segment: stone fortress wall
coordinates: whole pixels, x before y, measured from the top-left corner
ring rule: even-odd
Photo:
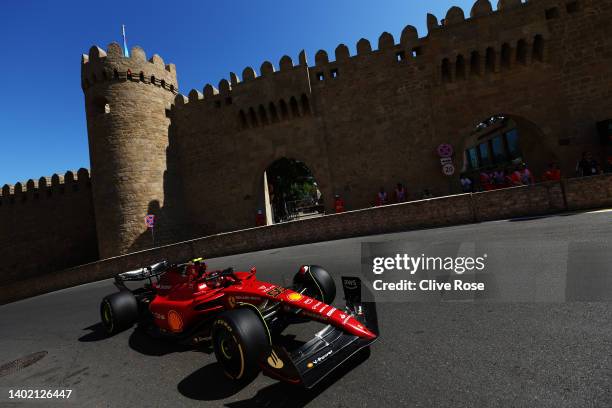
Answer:
[[[278,67],[266,60],[257,72],[250,66],[213,86],[178,94],[177,69],[156,54],[148,60],[143,50],[135,46],[127,59],[118,44],[110,44],[105,51],[95,46],[82,59],[82,86],[85,98],[91,165],[91,191],[52,213],[39,206],[18,204],[17,193],[3,190],[0,220],[2,239],[25,250],[5,250],[9,265],[16,265],[25,252],[37,253],[35,234],[16,235],[15,220],[43,218],[51,220],[47,231],[53,231],[70,219],[74,226],[59,227],[67,242],[83,244],[82,256],[106,258],[152,247],[152,239],[142,220],[145,214],[156,214],[157,246],[217,233],[252,227],[263,190],[263,172],[273,161],[285,157],[303,161],[312,171],[323,194],[327,210],[331,212],[334,194],[343,195],[348,211],[370,207],[380,185],[390,190],[400,180],[413,193],[427,188],[442,196],[458,189],[458,171],[452,180],[442,175],[435,149],[441,142],[454,145],[456,167],[464,166],[463,150],[477,142],[472,132],[477,124],[497,113],[512,118],[518,126],[521,149],[532,170],[539,176],[547,162],[558,160],[565,175],[571,176],[581,151],[590,150],[602,161],[605,153],[594,124],[612,115],[612,0],[500,0],[495,11],[488,0],[477,0],[467,18],[463,10],[453,6],[443,20],[427,15],[428,34],[420,37],[415,28],[407,25],[397,42],[390,33],[383,33],[374,46],[366,39],[358,40],[354,56],[343,43],[336,48],[333,57],[321,49],[311,65],[303,51],[295,62],[288,56],[281,57]],[[54,270],[53,258],[76,264],[75,251],[58,245],[51,258],[40,257],[38,268]]]
[[[87,170],[81,169],[77,172],[68,171],[63,176],[55,174],[51,177],[42,177],[38,180],[28,180],[25,184],[3,185],[0,200],[0,284],[33,277],[72,266],[87,263],[98,259],[98,252],[93,203],[91,191],[91,181]]]
[[[456,149],[455,166],[463,167],[463,150],[473,141],[470,136],[478,122],[498,113],[513,118],[518,125],[522,152],[535,174],[540,175],[549,161],[559,161],[565,174],[573,176],[575,163],[584,149],[603,154],[595,127],[597,121],[612,117],[612,24],[612,1],[532,0],[522,4],[520,0],[500,1],[495,11],[488,0],[477,0],[467,18],[459,7],[451,7],[442,23],[429,14],[427,36],[419,37],[414,26],[405,27],[397,43],[390,33],[382,33],[375,48],[364,38],[356,43],[357,54],[351,56],[345,44],[337,46],[333,60],[323,49],[315,54],[314,65],[309,65],[303,52],[295,64],[288,55],[280,59],[277,70],[269,60],[261,64],[259,77],[251,67],[244,68],[241,81],[233,72],[216,87],[211,85],[177,96],[171,112],[170,143],[176,145],[184,185],[186,210],[193,226],[192,237],[252,226],[264,169],[281,156],[301,160],[309,166],[321,188],[327,209],[331,211],[334,194],[342,194],[349,210],[370,207],[380,186],[385,186],[389,192],[398,181],[404,182],[412,192],[429,188],[440,194],[449,193],[449,179],[442,175],[435,149],[441,143],[451,143]],[[452,183],[458,187],[458,172]]]

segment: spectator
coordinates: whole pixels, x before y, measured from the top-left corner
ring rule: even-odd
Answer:
[[[505,173],[503,169],[498,169],[494,171],[493,176],[493,183],[495,188],[502,188],[507,187],[506,178],[506,177]]]
[[[378,206],[382,206],[387,204],[388,197],[384,187],[381,187],[379,193],[378,191],[376,205]]]
[[[520,172],[521,181],[523,185],[527,185],[534,184],[535,182],[534,178],[531,172],[525,163],[523,163],[520,167],[519,174]]]
[[[256,226],[265,226],[266,224],[266,217],[261,209],[259,209],[257,210],[256,219]]]
[[[581,160],[577,164],[576,171],[578,176],[581,177],[590,176],[599,174],[599,166],[596,160],[592,156],[591,152],[583,152]]]
[[[461,188],[464,193],[468,193],[473,191],[473,183],[471,179],[464,174],[462,174],[460,178]]]
[[[336,213],[340,213],[345,212],[345,204],[343,199],[337,194],[335,195],[334,208]]]
[[[507,179],[509,182],[510,186],[519,186],[523,185],[521,173],[517,165],[513,170],[509,172],[509,177],[508,175]]]
[[[488,191],[492,190],[493,188],[492,180],[491,179],[491,175],[484,170],[482,170],[480,174],[480,183],[483,190]]]
[[[552,162],[548,164],[548,169],[544,172],[543,177],[543,181],[559,181],[561,178],[561,174],[560,169],[559,169],[557,164]]]
[[[402,184],[401,183],[397,183],[397,185],[395,189],[395,199],[397,203],[401,203],[406,201],[406,190]]]

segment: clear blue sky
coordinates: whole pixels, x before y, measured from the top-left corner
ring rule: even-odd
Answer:
[[[0,10],[0,74],[3,96],[0,100],[0,186],[89,166],[85,116],[80,81],[80,58],[94,43],[105,49],[108,43],[121,40],[121,23],[127,24],[128,46],[141,45],[149,57],[156,52],[167,62],[176,63],[181,93],[187,94],[192,87],[201,90],[208,81],[215,85],[231,71],[241,74],[244,67],[251,66],[258,71],[262,61],[269,60],[277,67],[281,55],[290,55],[295,63],[300,49],[305,49],[311,64],[318,49],[326,49],[331,57],[336,46],[341,43],[347,44],[354,55],[356,42],[363,37],[369,39],[375,48],[379,34],[388,30],[398,42],[402,29],[408,24],[416,26],[421,37],[426,35],[426,13],[431,12],[441,19],[452,5],[462,6],[467,16],[473,3],[469,0],[403,0],[269,1],[215,1],[205,0],[181,1],[43,1],[22,0],[18,1],[3,1]]]

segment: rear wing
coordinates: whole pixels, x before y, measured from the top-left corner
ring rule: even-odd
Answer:
[[[127,281],[141,281],[155,277],[160,275],[164,273],[168,268],[169,265],[165,260],[149,266],[134,270],[121,273],[115,275],[115,283],[120,284]]]
[[[264,373],[271,377],[295,384],[300,384],[306,388],[312,388],[324,378],[360,351],[374,342],[378,338],[368,339],[350,334],[337,327],[329,325],[322,330],[315,334],[313,338],[296,350],[289,352],[281,346],[273,345],[270,354],[261,358],[260,365]],[[342,277],[344,293],[347,305],[346,311],[378,336],[379,332],[375,302],[362,302],[361,279],[353,277]]]

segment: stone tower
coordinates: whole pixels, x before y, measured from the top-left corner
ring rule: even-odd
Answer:
[[[154,55],[148,60],[143,50],[138,47],[132,48],[130,57],[125,57],[119,44],[111,42],[106,52],[96,46],[91,47],[88,55],[82,55],[81,80],[85,98],[95,215],[100,258],[105,258],[149,247],[152,241],[137,239],[147,232],[144,221],[146,213],[156,213],[164,204],[164,173],[167,167],[168,130],[170,123],[167,112],[177,92],[176,70],[173,64],[165,65],[161,57]]]

